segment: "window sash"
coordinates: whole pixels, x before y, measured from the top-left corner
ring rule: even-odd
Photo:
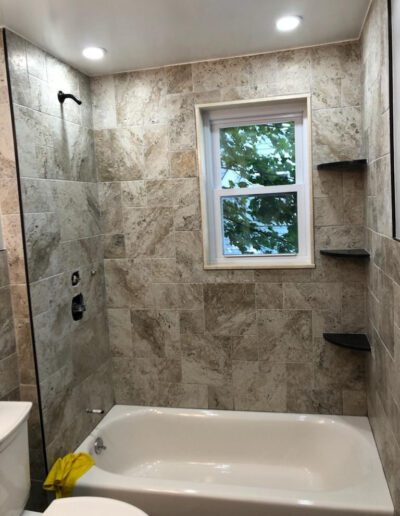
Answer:
[[[214,191],[214,200],[215,232],[215,245],[217,257],[230,260],[233,259],[276,258],[284,256],[296,256],[305,254],[307,247],[307,236],[304,230],[306,222],[306,211],[305,209],[306,195],[305,185],[286,185],[283,187],[259,187],[255,193],[254,188],[219,189]],[[297,193],[297,215],[298,237],[298,253],[292,253],[259,254],[251,255],[225,255],[223,247],[224,227],[222,208],[222,198],[229,197],[252,196],[257,195],[274,194],[278,195],[282,193]]]
[[[210,126],[211,134],[212,170],[213,187],[217,188],[221,187],[221,171],[220,140],[220,129],[234,127],[242,127],[254,125],[265,125],[271,123],[278,123],[292,121],[295,123],[295,183],[290,183],[290,185],[304,183],[303,150],[303,113],[294,112],[290,114],[277,116],[260,115],[256,117],[247,117],[212,121]]]

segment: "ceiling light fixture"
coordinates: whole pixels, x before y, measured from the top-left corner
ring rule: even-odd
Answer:
[[[92,60],[99,60],[105,57],[106,51],[104,48],[98,47],[87,47],[83,49],[82,54],[85,58]]]
[[[290,16],[284,16],[280,18],[276,21],[276,26],[278,30],[284,32],[291,31],[297,28],[300,24],[302,20],[301,16],[288,15]]]

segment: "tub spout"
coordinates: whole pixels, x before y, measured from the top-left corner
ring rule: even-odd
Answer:
[[[104,444],[103,439],[100,437],[98,437],[95,441],[94,446],[94,450],[97,455],[101,454],[101,453],[107,449],[107,448]]]

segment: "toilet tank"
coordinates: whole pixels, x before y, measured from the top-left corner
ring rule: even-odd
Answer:
[[[32,404],[28,402],[0,402],[0,512],[1,516],[20,516],[24,509],[29,495],[30,485],[30,475],[27,421]]]

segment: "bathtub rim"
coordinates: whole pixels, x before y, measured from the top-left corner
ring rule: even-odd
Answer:
[[[193,482],[127,476],[120,473],[111,472],[96,465],[77,482],[77,493],[82,489],[111,489],[116,492],[155,493],[166,496],[179,496],[264,504],[272,503],[276,506],[292,508],[296,505],[309,505],[323,510],[364,511],[367,516],[372,509],[374,514],[393,515],[394,509],[370,423],[366,416],[351,416],[243,411],[227,411],[208,409],[198,409],[124,405],[115,405],[76,450],[88,452],[94,441],[111,422],[115,422],[135,414],[145,413],[188,415],[200,415],[204,417],[246,418],[252,420],[267,419],[283,422],[288,421],[311,422],[345,426],[358,433],[366,442],[378,467],[366,482],[343,489],[324,491],[291,490],[268,488],[240,487],[240,494],[232,485],[216,484],[201,484]],[[328,491],[329,499],[325,498]]]

